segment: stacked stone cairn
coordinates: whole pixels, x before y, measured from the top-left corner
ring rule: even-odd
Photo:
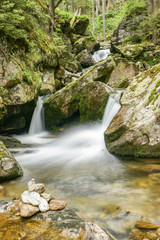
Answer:
[[[28,190],[23,192],[21,195],[21,200],[19,204],[20,214],[21,217],[30,217],[40,211],[41,212],[54,211],[62,210],[66,207],[66,203],[65,201],[57,200],[53,200],[51,196],[51,194],[45,193],[45,185],[42,183],[40,183],[36,184],[34,179],[32,179],[32,180],[28,182]]]

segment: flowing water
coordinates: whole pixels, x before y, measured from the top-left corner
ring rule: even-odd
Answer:
[[[106,49],[102,50],[102,49],[95,52],[94,53],[92,56],[96,62],[98,62],[107,58],[110,53],[110,49]]]
[[[144,167],[148,166],[148,164],[158,164],[159,159],[138,159],[126,158],[121,159],[109,154],[105,146],[103,133],[116,113],[117,113],[120,107],[119,102],[120,92],[111,95],[107,104],[104,116],[103,121],[95,124],[81,125],[66,129],[62,132],[58,134],[53,134],[43,131],[43,124],[41,121],[41,113],[43,100],[39,98],[33,117],[29,134],[16,137],[20,139],[23,143],[29,144],[26,148],[16,149],[11,149],[14,155],[24,170],[24,176],[15,180],[5,184],[5,197],[20,197],[20,195],[27,187],[27,183],[31,178],[35,178],[37,182],[41,182],[45,183],[47,187],[46,191],[52,194],[57,199],[62,199],[67,201],[68,205],[79,209],[79,215],[86,219],[94,221],[111,231],[118,239],[127,239],[128,230],[127,226],[129,220],[127,218],[127,223],[121,222],[117,225],[118,220],[112,222],[112,218],[123,211],[122,210],[130,211],[137,216],[147,216],[156,223],[160,224],[160,209],[159,211],[160,197],[159,186],[153,185],[148,176],[148,172],[144,171]],[[38,130],[34,130],[39,124]]]

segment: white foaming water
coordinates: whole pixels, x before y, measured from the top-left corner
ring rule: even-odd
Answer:
[[[107,58],[110,53],[110,49],[105,49],[107,50],[99,50],[95,52],[94,53],[92,56],[96,62],[98,62]]]
[[[43,115],[42,111],[43,107],[43,97],[39,97],[37,103],[36,107],[33,114],[29,130],[29,135],[34,135],[42,132],[43,130],[44,132],[43,118],[42,113]]]
[[[110,95],[108,102],[103,120],[103,124],[99,123],[98,124],[86,125],[77,126],[67,130],[59,136],[55,138],[51,136],[46,132],[44,132],[38,135],[30,136],[22,136],[18,138],[25,143],[31,143],[40,144],[40,147],[33,147],[33,152],[26,154],[21,154],[16,156],[17,160],[19,160],[22,166],[22,167],[33,168],[38,165],[38,168],[42,167],[50,170],[56,164],[60,165],[65,163],[65,167],[73,165],[82,164],[92,161],[96,161],[100,159],[105,159],[109,157],[109,159],[113,159],[114,157],[108,153],[105,146],[103,133],[106,128],[114,116],[118,111],[120,107],[118,100],[120,96],[120,93],[117,93]]]

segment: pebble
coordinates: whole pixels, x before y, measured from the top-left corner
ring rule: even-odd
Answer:
[[[50,200],[49,205],[49,209],[53,211],[62,210],[66,207],[66,202],[61,200]]]
[[[39,212],[39,208],[31,205],[32,204],[26,204],[21,202],[19,203],[20,215],[22,217],[30,217],[34,215],[35,213]]]

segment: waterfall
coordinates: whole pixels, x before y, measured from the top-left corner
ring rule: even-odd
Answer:
[[[102,129],[104,129],[105,130],[109,125],[113,118],[116,114],[120,108],[122,106],[119,103],[120,98],[121,94],[121,91],[117,91],[116,93],[110,95],[104,112],[102,123]]]
[[[33,114],[29,130],[29,135],[32,135],[40,133],[44,130],[43,117],[43,107],[44,97],[42,96],[43,97],[38,97],[38,99],[36,107]]]
[[[110,49],[105,49],[107,50],[99,50],[95,52],[94,53],[92,56],[96,62],[98,62],[107,58],[110,53]]]

